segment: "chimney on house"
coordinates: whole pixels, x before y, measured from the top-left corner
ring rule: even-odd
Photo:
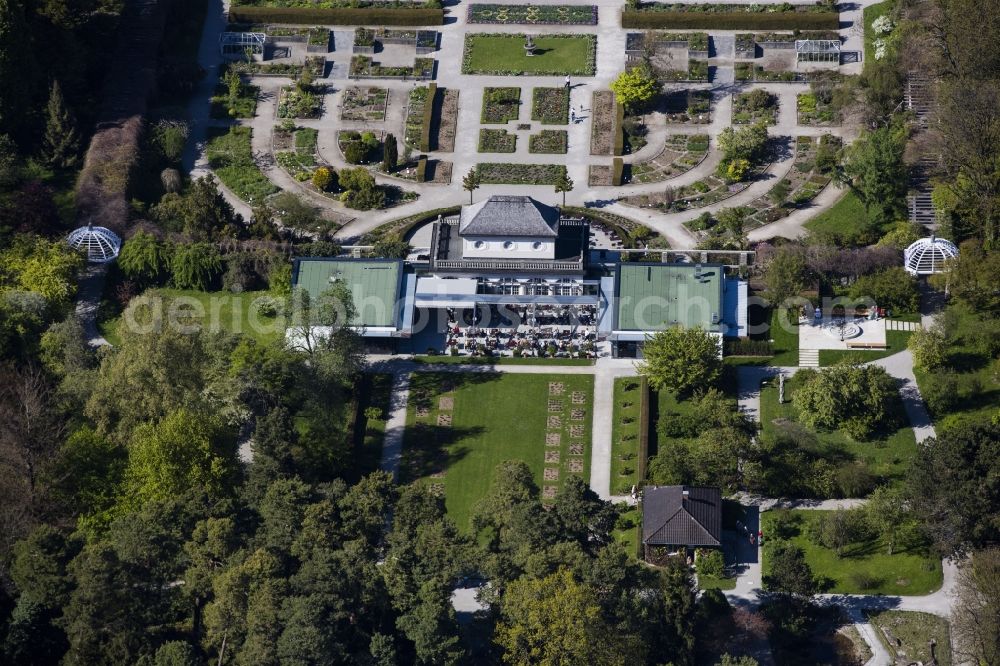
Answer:
[[[683,489],[682,492],[682,501],[685,502],[689,499],[689,492],[687,489]]]

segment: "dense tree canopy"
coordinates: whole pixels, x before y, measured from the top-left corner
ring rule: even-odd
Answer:
[[[644,343],[642,360],[637,366],[640,373],[646,376],[651,387],[658,390],[667,389],[686,395],[697,389],[707,390],[719,376],[722,366],[718,339],[703,329],[674,326],[648,336]]]

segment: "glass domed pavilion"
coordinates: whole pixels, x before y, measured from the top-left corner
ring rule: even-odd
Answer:
[[[84,252],[89,262],[94,263],[107,263],[113,261],[119,254],[122,242],[121,238],[112,231],[104,227],[97,227],[88,225],[72,231],[67,238],[68,244],[75,249]]]
[[[951,242],[947,240],[932,236],[915,241],[904,250],[904,269],[913,275],[929,275],[939,273],[944,270],[946,260],[956,257],[959,252],[957,247]]]

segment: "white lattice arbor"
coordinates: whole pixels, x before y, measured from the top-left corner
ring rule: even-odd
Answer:
[[[959,250],[953,243],[947,240],[933,236],[915,241],[904,250],[904,269],[913,275],[930,275],[943,272],[948,259],[958,256]]]
[[[220,35],[219,42],[221,55],[225,56],[244,55],[248,53],[252,55],[263,55],[267,38],[266,33],[252,32],[225,32]]]
[[[119,254],[122,242],[119,236],[107,228],[89,225],[77,229],[70,233],[67,239],[68,244],[73,248],[85,253],[88,261],[92,263],[107,263],[113,261]]]
[[[841,41],[836,39],[822,39],[818,40],[795,40],[796,65],[808,64],[832,66],[839,66],[841,57]]]

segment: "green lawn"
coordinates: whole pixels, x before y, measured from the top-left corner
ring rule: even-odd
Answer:
[[[354,476],[358,479],[379,469],[385,432],[386,423],[391,405],[392,374],[384,373],[363,374],[357,389],[357,394],[360,401],[355,433],[355,442],[356,450]],[[364,413],[367,407],[374,407],[382,410],[382,419],[366,419]]]
[[[896,395],[892,407],[898,415],[900,427],[882,439],[865,442],[855,441],[839,430],[815,432],[822,456],[833,462],[855,460],[864,464],[872,475],[881,482],[900,483],[916,451],[916,443],[913,431],[906,418],[901,399]],[[799,381],[793,377],[785,382],[785,403],[778,404],[778,389],[776,381],[768,382],[762,389],[760,395],[760,416],[763,437],[774,438],[776,431],[775,421],[783,419],[798,422],[798,414],[791,401]]]
[[[642,401],[649,398],[641,386],[639,379],[628,377],[615,378],[614,384],[611,463],[611,494],[629,494],[633,485],[639,483],[639,453],[641,434],[640,428],[641,424]]]
[[[799,359],[798,317],[793,312],[787,316],[782,316],[778,309],[773,309],[771,313],[769,335],[772,341],[772,350],[774,354],[768,364],[773,366],[784,367],[798,366]]]
[[[719,578],[714,576],[699,574],[697,577],[699,589],[704,590],[715,589],[724,590],[733,590],[736,586],[736,577],[725,577]]]
[[[914,366],[914,373],[939,433],[960,423],[988,421],[1000,408],[1000,382],[993,361],[975,338],[994,327],[959,305],[949,307],[949,314],[954,313],[955,343],[948,346],[945,368],[954,370],[953,374],[940,371],[929,371]],[[950,406],[927,398],[928,394],[934,392],[957,395]]]
[[[472,34],[466,36],[462,74],[520,75],[524,74],[593,76],[595,69],[596,35],[585,34],[533,36],[537,48],[535,56],[525,56],[525,36],[516,34]]]
[[[894,4],[893,0],[886,0],[886,1],[863,8],[864,38],[864,58],[865,64],[874,60],[874,40],[875,36],[871,26],[876,19],[890,12]]]
[[[641,513],[638,507],[632,507],[620,514],[616,526],[612,533],[614,541],[622,545],[627,549],[629,553],[638,558],[642,557],[640,540],[641,522]]]
[[[833,365],[845,361],[859,362],[864,363],[880,359],[906,350],[911,331],[886,331],[886,337],[887,349],[878,351],[852,350],[819,350],[819,361],[821,366]]]
[[[246,334],[262,342],[274,341],[284,334],[284,324],[280,318],[264,317],[251,310],[252,303],[259,297],[274,296],[268,291],[252,291],[235,294],[229,291],[209,292],[160,288],[147,290],[143,296],[164,298],[162,311],[167,318],[170,308],[169,301],[184,303],[182,309],[178,310],[185,323],[193,321],[212,333],[221,331],[237,334]],[[99,322],[99,328],[104,336],[113,346],[120,341],[118,328],[121,324],[121,316],[110,320]]]
[[[497,464],[507,460],[521,460],[530,467],[545,499],[545,488],[558,489],[569,474],[576,474],[589,481],[593,380],[591,375],[463,373],[427,373],[412,374],[403,457],[402,481],[427,483],[444,494],[448,512],[462,530],[467,530],[474,504],[487,493]],[[547,468],[557,472],[558,479],[545,480],[543,472]],[[558,443],[547,442],[547,433],[558,434]],[[583,403],[573,404],[573,393],[581,394]],[[439,418],[451,416],[450,426]]]
[[[863,204],[853,192],[847,191],[832,207],[808,221],[805,225],[807,230],[826,239],[839,246],[855,245],[864,244],[875,239],[866,238],[865,229],[870,226],[867,213]]]
[[[887,628],[893,637],[901,641],[901,646],[890,645],[881,630],[875,632],[892,657],[904,655],[907,662],[918,661],[926,664],[932,662],[928,641],[933,638],[936,642],[935,656],[940,666],[950,666],[951,660],[950,634],[948,620],[929,613],[889,610],[870,613],[868,616],[872,624],[880,628]]]
[[[776,523],[789,519],[796,521],[789,529],[788,541],[801,548],[815,576],[826,580],[825,593],[845,594],[925,595],[940,589],[942,582],[941,561],[931,556],[924,546],[898,544],[895,552],[890,556],[885,545],[878,539],[851,545],[845,549],[842,557],[838,557],[834,551],[816,544],[809,537],[810,525],[818,521],[825,512],[813,510],[771,510],[761,514],[762,528],[765,538],[763,550],[763,568],[766,576],[769,572],[769,560],[772,550],[781,540],[775,536],[778,532]],[[859,577],[869,578],[868,584],[863,587],[858,582]]]

